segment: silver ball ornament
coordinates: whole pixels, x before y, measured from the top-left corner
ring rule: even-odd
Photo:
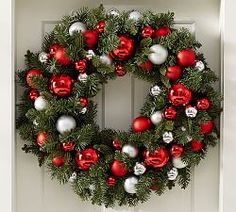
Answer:
[[[46,63],[48,61],[48,57],[49,58],[47,53],[45,52],[41,52],[38,56],[39,61],[42,63]]]
[[[180,169],[185,168],[188,164],[184,162],[181,158],[182,157],[176,157],[178,158],[173,158],[172,161],[174,167],[178,169]]]
[[[89,76],[85,73],[80,73],[78,77],[78,80],[84,83],[87,82],[87,77]]]
[[[137,11],[132,11],[129,15],[129,19],[136,22],[141,18],[141,13]]]
[[[150,49],[151,53],[148,55],[148,59],[154,64],[158,65],[163,64],[166,60],[168,56],[168,52],[166,48],[159,44],[156,44],[150,47]]]
[[[80,32],[82,33],[86,31],[87,30],[86,25],[81,22],[76,22],[72,24],[69,28],[69,33],[71,37],[75,32],[81,33]]]
[[[195,68],[199,71],[203,71],[205,69],[205,65],[204,64],[202,61],[197,61],[195,65]]]
[[[196,117],[197,113],[197,109],[194,107],[190,107],[192,106],[188,107],[185,109],[186,116],[192,118]]]
[[[173,140],[173,136],[172,132],[165,132],[163,135],[163,141],[168,144],[172,142]]]
[[[157,96],[161,94],[161,88],[157,85],[155,85],[151,87],[150,90],[150,95],[153,96]]]
[[[172,181],[176,179],[178,175],[178,169],[174,167],[172,169],[167,172],[168,179]]]
[[[155,125],[158,125],[162,120],[162,112],[158,111],[157,111],[153,113],[150,118],[151,122]]]
[[[119,16],[120,13],[119,10],[116,9],[116,8],[112,8],[108,10],[107,14],[111,16],[115,16],[113,17],[118,16]]]
[[[132,194],[136,193],[136,188],[135,186],[137,185],[138,181],[137,177],[133,176],[132,176],[128,178],[127,178],[124,183],[124,188],[126,192]]]
[[[111,65],[112,64],[112,60],[111,57],[107,56],[109,55],[103,54],[99,57],[99,58],[101,62],[102,63],[107,65]]]
[[[146,172],[146,168],[143,164],[136,162],[135,166],[134,167],[134,174],[137,175],[141,175],[145,173]]]
[[[68,132],[72,130],[76,127],[76,123],[75,119],[71,116],[67,115],[63,115],[60,117],[59,118],[56,123],[56,128],[58,132],[62,134],[66,132]]]
[[[134,158],[137,157],[138,153],[138,149],[135,147],[129,144],[127,144],[123,146],[122,149],[122,153],[123,153],[127,154],[130,158]]]
[[[86,58],[89,60],[91,60],[95,55],[94,51],[90,49],[91,50],[88,50],[86,54]]]
[[[68,181],[71,183],[72,183],[76,180],[77,176],[77,173],[75,172],[73,172]]]
[[[46,100],[45,100],[43,96],[40,96],[35,100],[34,105],[35,109],[39,111],[45,110],[46,109],[48,104]]]

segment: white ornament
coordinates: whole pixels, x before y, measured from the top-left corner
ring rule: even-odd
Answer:
[[[160,95],[161,91],[161,88],[157,85],[155,85],[151,87],[150,91],[150,95],[155,96],[156,96]]]
[[[199,71],[203,71],[205,69],[205,65],[204,64],[202,61],[197,61],[195,65],[195,68]]]
[[[159,124],[162,120],[162,113],[159,111],[157,111],[153,113],[150,118],[152,123],[155,125]]]
[[[89,60],[91,60],[95,55],[94,51],[90,49],[91,50],[88,50],[86,54],[86,58]]]
[[[146,168],[143,164],[136,162],[136,165],[134,167],[134,174],[137,175],[141,175],[145,173],[146,169]]]
[[[159,44],[157,44],[150,47],[150,49],[151,53],[148,56],[149,60],[154,64],[159,65],[165,62],[167,58],[168,54],[168,52],[166,48]]]
[[[34,125],[37,126],[39,125],[38,121],[35,119],[33,122]]]
[[[71,37],[75,32],[81,33],[80,32],[82,33],[86,31],[86,25],[81,22],[76,22],[72,24],[69,28],[69,33]]]
[[[169,142],[170,144],[173,140],[173,136],[172,132],[165,132],[163,135],[163,141],[168,144]]]
[[[41,111],[47,108],[47,104],[48,104],[46,100],[45,100],[43,96],[40,96],[35,100],[34,105],[35,109],[39,111]]]
[[[186,129],[183,125],[181,128],[181,129],[183,132],[187,130]]]
[[[83,107],[80,112],[81,114],[85,114],[87,112],[87,108],[85,107]]]
[[[127,154],[130,158],[134,158],[137,157],[138,153],[138,149],[135,147],[129,144],[127,144],[123,146],[122,149],[122,153],[123,153]]]
[[[185,109],[186,116],[192,118],[196,117],[197,113],[197,109],[194,107],[190,107],[192,106],[188,107]]]
[[[102,54],[100,57],[101,64],[102,63],[107,65],[111,65],[112,64],[112,60],[111,57],[105,54]]]
[[[48,60],[48,54],[45,52],[41,52],[38,56],[39,61],[42,63],[46,63]]]
[[[63,115],[57,120],[56,127],[57,131],[62,134],[66,132],[70,131],[76,127],[76,123],[75,119],[71,116],[67,115]]]
[[[88,75],[85,73],[80,73],[78,77],[78,80],[85,83],[87,80]]]
[[[112,8],[108,10],[107,14],[113,16],[119,16],[119,10],[116,9],[116,8]]]
[[[181,169],[186,167],[187,165],[188,164],[184,162],[181,158],[182,157],[177,157],[179,158],[173,158],[172,161],[174,167],[178,169]]]
[[[132,11],[129,15],[129,19],[136,22],[137,21],[141,18],[141,13],[137,11]]]
[[[176,179],[178,175],[178,169],[174,167],[172,169],[167,172],[168,179],[171,180],[171,181]]]
[[[133,176],[128,178],[127,178],[124,183],[124,188],[126,192],[132,194],[136,193],[136,187],[135,187],[138,182],[138,181],[137,177]]]
[[[72,183],[76,180],[77,176],[77,173],[75,172],[73,172],[68,181],[71,183]]]
[[[188,135],[187,138],[188,142],[192,141],[192,137]]]

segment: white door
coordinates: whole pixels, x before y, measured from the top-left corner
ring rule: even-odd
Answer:
[[[166,192],[163,196],[159,197],[153,195],[150,201],[135,208],[124,208],[106,209],[102,207],[93,206],[89,203],[80,201],[69,186],[61,186],[55,181],[51,181],[46,169],[37,167],[37,161],[32,155],[27,155],[20,150],[23,142],[17,135],[16,168],[16,212],[55,212],[78,211],[89,212],[93,211],[98,212],[152,212],[156,211],[167,212],[216,212],[218,208],[219,172],[219,159],[218,146],[210,151],[206,159],[193,172],[193,176],[192,181],[188,188],[184,191],[177,187],[171,191]],[[220,73],[220,44],[219,21],[220,0],[149,0],[139,0],[131,1],[121,0],[117,1],[113,0],[104,0],[103,3],[106,8],[115,7],[122,9],[151,9],[156,12],[174,11],[176,14],[177,26],[189,27],[203,45],[202,50],[206,56],[209,64],[214,71],[219,75]],[[69,0],[65,1],[61,0],[16,0],[16,60],[17,68],[24,68],[24,55],[27,49],[34,51],[40,50],[43,35],[52,28],[55,23],[65,14],[82,6],[86,5],[92,7],[100,5],[101,1],[89,0]],[[96,98],[99,104],[98,111],[98,123],[103,127],[112,127],[116,129],[127,130],[133,117],[137,116],[142,105],[145,97],[148,92],[148,85],[142,81],[133,78],[128,75],[104,86],[103,90]],[[17,99],[21,93],[18,91]]]

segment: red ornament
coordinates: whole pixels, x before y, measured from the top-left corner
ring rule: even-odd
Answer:
[[[156,30],[155,29],[154,36],[156,38],[163,37],[169,35],[167,34],[171,33],[171,31],[169,27],[164,26],[162,27],[161,27]]]
[[[64,157],[65,156],[56,156],[52,158],[52,164],[57,167],[62,167],[60,166],[64,165],[65,160]]]
[[[173,105],[177,106],[181,106],[186,105],[190,102],[192,98],[192,94],[191,90],[187,89],[183,84],[179,83],[174,85],[173,85],[170,90],[169,95],[169,100]]]
[[[152,125],[151,122],[151,121],[148,117],[140,116],[133,120],[132,127],[133,131],[136,133],[138,133],[146,131],[150,129]]]
[[[206,98],[202,99],[197,100],[197,109],[201,110],[205,110],[209,109],[210,105],[209,100]]]
[[[184,49],[180,51],[177,54],[177,61],[179,65],[184,67],[193,66],[195,63],[196,56],[195,52],[191,49]]]
[[[70,76],[63,74],[59,75],[53,75],[50,80],[49,83],[49,88],[51,92],[52,93],[58,96],[62,97],[69,96],[71,92],[72,88],[72,80]]]
[[[170,153],[173,158],[177,158],[181,156],[183,152],[183,146],[179,144],[173,144],[170,150]]]
[[[92,48],[96,47],[98,40],[98,34],[96,30],[88,30],[83,33],[84,39],[84,41],[88,49],[94,49]]]
[[[29,70],[28,70],[26,74],[26,81],[28,85],[29,86],[33,88],[34,88],[33,82],[32,79],[33,77],[37,77],[42,76],[42,74],[41,70],[34,68]]]
[[[150,61],[148,60],[144,62],[139,65],[139,66],[142,70],[147,71],[147,72],[152,71],[153,67],[153,63]]]
[[[147,26],[145,26],[142,28],[141,35],[144,39],[145,38],[152,37],[154,32],[155,31],[151,28],[153,27]]]
[[[173,81],[175,81],[179,79],[182,73],[182,70],[179,66],[175,65],[174,66],[170,66],[167,68],[165,76],[170,80]]]
[[[75,160],[78,167],[83,170],[88,170],[92,165],[97,163],[99,158],[99,156],[96,150],[92,148],[88,148],[77,152],[76,155]]]
[[[88,98],[86,97],[81,97],[80,99],[80,103],[81,107],[86,107],[88,104]]]
[[[117,76],[121,77],[125,75],[126,73],[123,66],[121,65],[117,65],[116,68],[116,72]]]
[[[155,150],[156,151],[151,152],[147,150],[144,153],[144,160],[145,164],[154,168],[158,168],[162,167],[166,165],[169,159],[168,153],[164,148],[160,147]]]
[[[113,176],[109,176],[106,180],[106,184],[111,187],[115,185],[116,181],[115,177]]]
[[[100,33],[104,32],[105,26],[106,26],[106,22],[103,20],[99,21],[96,25],[96,27],[95,27],[98,33]]]
[[[112,144],[114,149],[119,150],[123,147],[122,146],[121,142],[117,139],[116,139],[114,140],[113,140]]]
[[[54,45],[54,46],[50,48],[50,53],[56,61],[60,64],[65,66],[69,65],[71,61],[70,60],[70,59],[66,54],[64,47],[59,46],[55,44]]]
[[[191,142],[190,147],[191,145],[191,150],[194,152],[199,152],[201,149],[202,151],[202,149],[204,145],[204,143],[200,141],[196,140],[193,139]]]
[[[177,115],[176,109],[174,107],[170,106],[171,107],[166,108],[164,113],[164,117],[167,119],[175,119],[176,117],[176,113]]]
[[[60,48],[60,45],[59,45],[55,43],[53,44],[49,47],[49,52],[50,56],[54,56],[58,48]]]
[[[122,164],[124,163],[118,160],[114,160],[111,164],[110,166],[111,172],[114,176],[121,177],[125,176],[127,173],[128,172],[124,164]]]
[[[129,37],[125,35],[120,35],[119,38],[119,46],[115,49],[112,51],[111,55],[114,59],[119,60],[121,61],[126,60],[133,54],[134,46],[134,40]]]
[[[213,126],[213,122],[211,119],[206,122],[204,122],[200,123],[200,130],[202,134],[208,134],[212,132],[213,128],[214,124]]]
[[[87,65],[87,61],[84,59],[82,59],[75,62],[75,69],[80,73],[84,73],[86,70]]]
[[[73,150],[75,146],[73,142],[71,141],[67,141],[69,142],[63,143],[62,142],[61,147],[63,151],[68,152],[72,151]]]
[[[37,90],[35,89],[31,89],[31,91],[29,93],[29,99],[33,101],[35,101],[39,96],[39,94]]]
[[[42,147],[44,144],[47,138],[47,133],[45,132],[39,132],[37,135],[36,141],[39,146]]]

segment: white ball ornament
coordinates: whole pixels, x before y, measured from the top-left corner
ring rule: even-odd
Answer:
[[[197,113],[197,109],[194,107],[190,106],[185,109],[186,116],[192,118],[196,117]]]
[[[150,118],[152,123],[155,125],[158,125],[162,120],[162,113],[159,111],[157,111],[153,113]]]
[[[87,30],[86,25],[81,22],[76,22],[72,24],[69,28],[69,33],[71,37],[75,32],[81,33],[80,32],[82,33],[86,31]]]
[[[40,96],[35,100],[34,105],[35,109],[39,111],[45,110],[47,108],[47,104],[48,104],[46,100],[45,100],[43,96]]]
[[[138,181],[137,177],[133,176],[132,176],[128,178],[127,178],[124,183],[124,188],[126,192],[132,194],[136,193],[136,188],[135,186],[137,185]]]
[[[86,54],[86,58],[89,60],[91,60],[95,55],[94,51],[90,49],[91,50],[88,50]]]
[[[137,11],[132,11],[129,15],[129,19],[136,22],[137,21],[141,18],[141,13]]]
[[[76,123],[75,119],[71,116],[67,115],[63,115],[57,120],[56,127],[57,131],[62,134],[66,132],[70,131],[76,127]]]
[[[179,158],[173,158],[172,161],[174,167],[178,169],[180,169],[185,168],[188,164],[184,162],[181,158],[182,157],[177,157]]]
[[[146,168],[143,164],[136,162],[135,166],[134,167],[134,174],[137,175],[141,175],[145,173],[146,172]]]
[[[115,8],[112,8],[108,10],[107,14],[111,16],[115,16],[113,17],[118,16],[119,16],[120,13],[118,12],[120,11]]]
[[[157,85],[155,85],[151,87],[150,90],[150,95],[153,96],[157,96],[161,94],[161,88]]]
[[[45,52],[41,52],[38,56],[39,61],[42,63],[46,63],[48,61],[48,57],[49,58],[47,53]]]
[[[87,77],[89,76],[85,73],[80,73],[78,77],[78,80],[84,83],[87,82]]]
[[[178,169],[174,167],[172,169],[167,172],[168,179],[172,181],[176,179],[178,175]]]
[[[87,112],[87,108],[85,107],[83,107],[80,112],[81,114],[85,114]]]
[[[203,71],[205,69],[205,65],[204,64],[202,61],[197,61],[195,65],[195,68],[199,71]]]
[[[111,57],[107,56],[109,55],[103,54],[99,57],[99,58],[101,62],[102,63],[107,65],[111,65],[112,64],[112,60]]]
[[[127,144],[123,146],[122,149],[122,153],[123,153],[127,154],[130,158],[134,158],[137,157],[138,153],[138,149],[135,147],[129,144]]]
[[[72,183],[76,180],[77,176],[77,173],[75,172],[73,172],[68,181],[71,183]]]
[[[173,140],[173,136],[172,132],[165,132],[163,135],[163,141],[168,144],[172,142]]]
[[[151,53],[148,55],[148,59],[154,64],[158,65],[162,64],[166,61],[168,54],[168,52],[166,48],[159,44],[157,44],[150,47],[150,49]]]

